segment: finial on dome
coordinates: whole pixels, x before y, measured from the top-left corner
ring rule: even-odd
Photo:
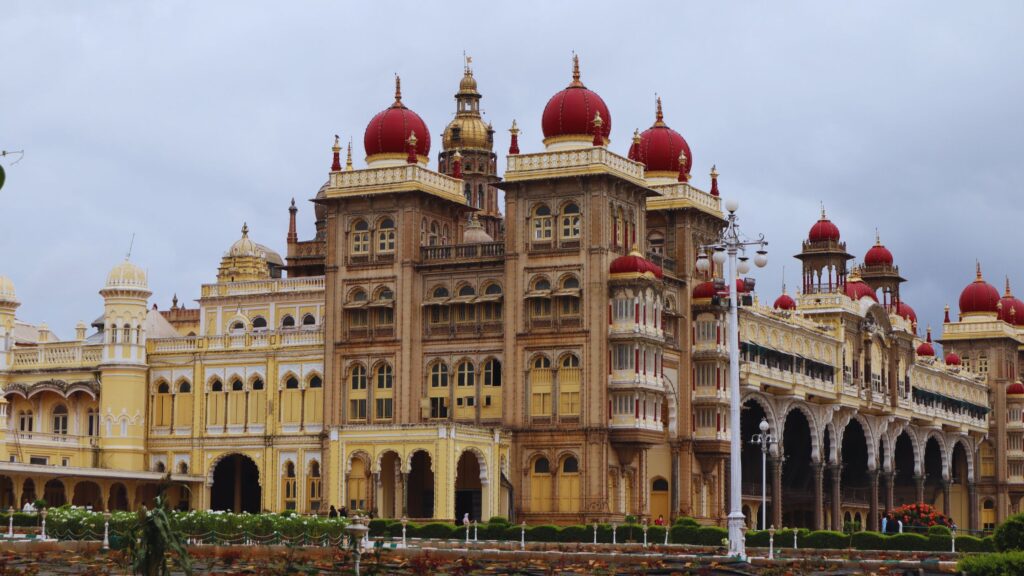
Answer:
[[[472,64],[472,57],[467,55],[465,51],[463,51],[464,63],[464,71],[465,75],[472,75],[471,62]]]
[[[664,125],[662,106],[661,97],[656,95],[656,120],[655,125],[658,126]]]
[[[352,139],[351,136],[347,146],[346,171],[350,171],[353,170],[352,153]]]
[[[718,185],[718,178],[719,174],[716,168],[716,165],[713,165],[710,173],[711,179],[711,195],[716,197],[720,195]]]
[[[332,154],[333,154],[331,170],[332,172],[336,172],[341,170],[340,158],[340,139],[337,133],[334,137],[334,143],[332,147]]]
[[[574,51],[573,56],[573,63],[572,82],[570,83],[570,87],[584,87],[580,79],[580,75],[579,60],[578,56]]]
[[[642,141],[639,130],[635,129],[630,147],[626,156],[631,160],[642,163],[640,151],[641,140]]]
[[[827,218],[825,209],[824,204],[823,202],[820,202],[821,218],[819,219],[824,220],[828,219]]]
[[[689,175],[686,168],[687,159],[688,159],[684,151],[681,150],[678,160],[679,167],[678,180],[680,182],[687,182],[689,179]]]
[[[982,273],[981,269],[980,260],[976,260],[976,282],[980,282],[983,281]]]
[[[636,144],[640,144],[641,140],[640,132],[639,129],[635,129],[633,137],[633,143]]]
[[[403,105],[401,101],[401,88],[400,77],[396,72],[395,77],[395,101],[392,107],[402,107]]]
[[[520,153],[518,144],[518,140],[519,130],[515,119],[513,119],[512,125],[509,130],[511,137],[509,152],[510,155],[516,155]]]
[[[172,309],[177,309],[178,307],[178,298],[176,294],[175,292],[172,298]]]
[[[592,124],[593,122],[594,131],[593,146],[604,146],[604,140],[601,128],[604,124],[599,111],[595,111],[595,115]]]
[[[876,245],[881,245],[880,238],[880,236],[878,228],[876,226],[875,231],[876,241]]]
[[[928,325],[926,329],[927,338],[927,342],[931,343],[932,342],[931,329],[930,325]]]
[[[247,237],[248,232],[249,230],[246,222],[244,222],[241,230],[243,237]]]
[[[412,164],[416,164],[418,161],[416,150],[417,139],[414,130],[412,130],[407,140],[408,150],[407,163]]]
[[[950,317],[949,313],[950,309],[950,307],[947,303],[944,308],[944,323],[950,323]]]

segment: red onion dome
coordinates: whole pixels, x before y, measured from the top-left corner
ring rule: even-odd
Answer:
[[[916,352],[918,356],[929,357],[935,357],[935,351],[932,343],[930,326],[927,330],[927,336],[926,341],[923,342],[917,347]]]
[[[1012,325],[1024,325],[1024,302],[1013,296],[1010,287],[1009,279],[1007,277],[1006,282],[1004,295],[997,304],[998,318]]]
[[[614,275],[625,274],[632,274],[641,275],[650,274],[659,279],[663,277],[662,268],[646,259],[637,252],[633,251],[626,255],[617,258],[610,264],[610,273]]]
[[[715,294],[714,281],[707,281],[696,285],[693,289],[692,296],[695,299],[699,299],[712,298]]]
[[[877,297],[874,290],[866,283],[862,280],[858,272],[855,269],[848,277],[845,287],[845,294],[854,301],[858,301],[864,297],[868,297],[877,302]]]
[[[961,359],[956,353],[951,352],[946,355],[945,360],[945,364],[952,366],[959,366],[962,364]]]
[[[595,134],[594,119],[599,114],[602,122],[599,128],[606,144],[611,131],[612,121],[609,109],[598,94],[586,88],[580,80],[579,62],[578,57],[574,55],[572,81],[566,88],[552,96],[545,107],[542,117],[542,129],[545,139],[545,145],[562,141],[581,142],[585,139],[588,144],[594,139]]]
[[[981,273],[980,262],[976,268],[976,279],[961,292],[959,299],[960,311],[962,315],[997,313],[1000,297],[997,290],[990,284],[984,281]]]
[[[833,241],[838,242],[840,238],[840,232],[837,226],[830,221],[826,216],[824,208],[822,208],[821,217],[812,227],[808,235],[808,240],[811,242]]]
[[[683,137],[664,122],[661,100],[659,96],[656,100],[656,118],[655,123],[641,134],[638,145],[630,150],[630,159],[641,162],[645,165],[645,174],[648,178],[653,177],[663,177],[676,180],[680,172],[680,163],[681,155],[685,156],[685,163],[683,167],[683,174],[689,174],[693,163],[693,158],[689,145]]]
[[[894,260],[892,253],[882,244],[876,233],[876,243],[867,252],[864,258],[865,265],[870,266],[892,265]]]
[[[1006,391],[1007,395],[1024,395],[1024,384],[1018,381],[1019,382],[1014,382],[1008,385]]]
[[[907,304],[900,300],[896,310],[896,314],[901,317],[908,321],[912,324],[917,324],[917,319],[916,312]]]
[[[415,133],[416,143],[416,152],[421,162],[427,162],[430,149],[430,132],[421,117],[402,103],[401,96],[400,80],[396,75],[395,101],[391,106],[375,115],[368,124],[364,134],[364,147],[368,162],[384,159],[405,161],[410,151],[409,136]]]
[[[774,301],[773,308],[780,310],[786,310],[788,311],[795,310],[796,306],[795,300],[790,296],[784,292]]]

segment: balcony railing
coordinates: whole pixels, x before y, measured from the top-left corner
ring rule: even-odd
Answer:
[[[160,353],[188,353],[204,349],[215,350],[242,349],[259,349],[279,347],[323,345],[323,330],[319,326],[314,329],[306,328],[297,328],[289,330],[272,330],[239,334],[231,334],[203,337],[192,336],[186,337],[154,339],[148,340],[148,350],[149,354]]]
[[[86,345],[80,341],[44,343],[32,347],[16,348],[13,351],[12,367],[16,370],[23,369],[55,368],[69,368],[93,366],[101,362],[102,358],[102,345]]]
[[[323,276],[313,276],[296,278],[260,280],[256,281],[207,284],[202,286],[202,298],[259,294],[305,292],[320,292],[324,290],[325,281]]]
[[[485,259],[491,259],[503,257],[505,250],[504,242],[490,242],[492,243],[421,246],[421,258],[423,262],[476,260]]]

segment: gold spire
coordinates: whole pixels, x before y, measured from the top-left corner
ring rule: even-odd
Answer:
[[[347,148],[346,171],[350,171],[353,170],[352,153],[352,138],[350,137]]]
[[[467,55],[465,51],[463,51],[464,61],[464,69],[465,75],[472,75],[471,62],[472,64],[472,57]]]
[[[572,81],[568,87],[584,87],[580,80],[580,76],[579,59],[577,54],[573,53],[573,64]]]
[[[876,246],[881,245],[879,232],[878,228],[875,229],[876,241]]]
[[[640,144],[641,142],[641,138],[639,129],[635,129],[633,137],[633,143],[636,144]]]
[[[519,130],[517,126],[517,122],[514,118],[513,121],[511,128],[510,127],[509,132],[513,135],[517,135],[519,134]]]
[[[716,179],[719,175],[718,171],[717,173],[716,165],[713,164],[712,169],[711,167],[710,175],[712,179]]]
[[[401,99],[401,90],[400,77],[397,73],[395,76],[395,101],[392,107],[403,107]]]
[[[1009,278],[1010,277],[1006,276],[1005,281],[1005,294],[1003,294],[1007,297],[1011,297],[1012,296]]]
[[[980,264],[980,260],[976,260],[976,282],[982,282],[983,280],[981,268]]]
[[[821,211],[821,220],[827,220],[824,204],[823,202],[820,203]]]
[[[243,238],[246,238],[249,230],[245,221],[241,230]]]
[[[662,104],[660,96],[656,96],[656,119],[655,126],[664,126],[665,124],[663,118]]]

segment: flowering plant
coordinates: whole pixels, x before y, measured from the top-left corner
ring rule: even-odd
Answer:
[[[932,506],[924,503],[914,503],[904,505],[894,509],[890,513],[893,519],[902,521],[905,526],[920,526],[929,527],[939,525],[948,527],[952,526],[952,521]]]

